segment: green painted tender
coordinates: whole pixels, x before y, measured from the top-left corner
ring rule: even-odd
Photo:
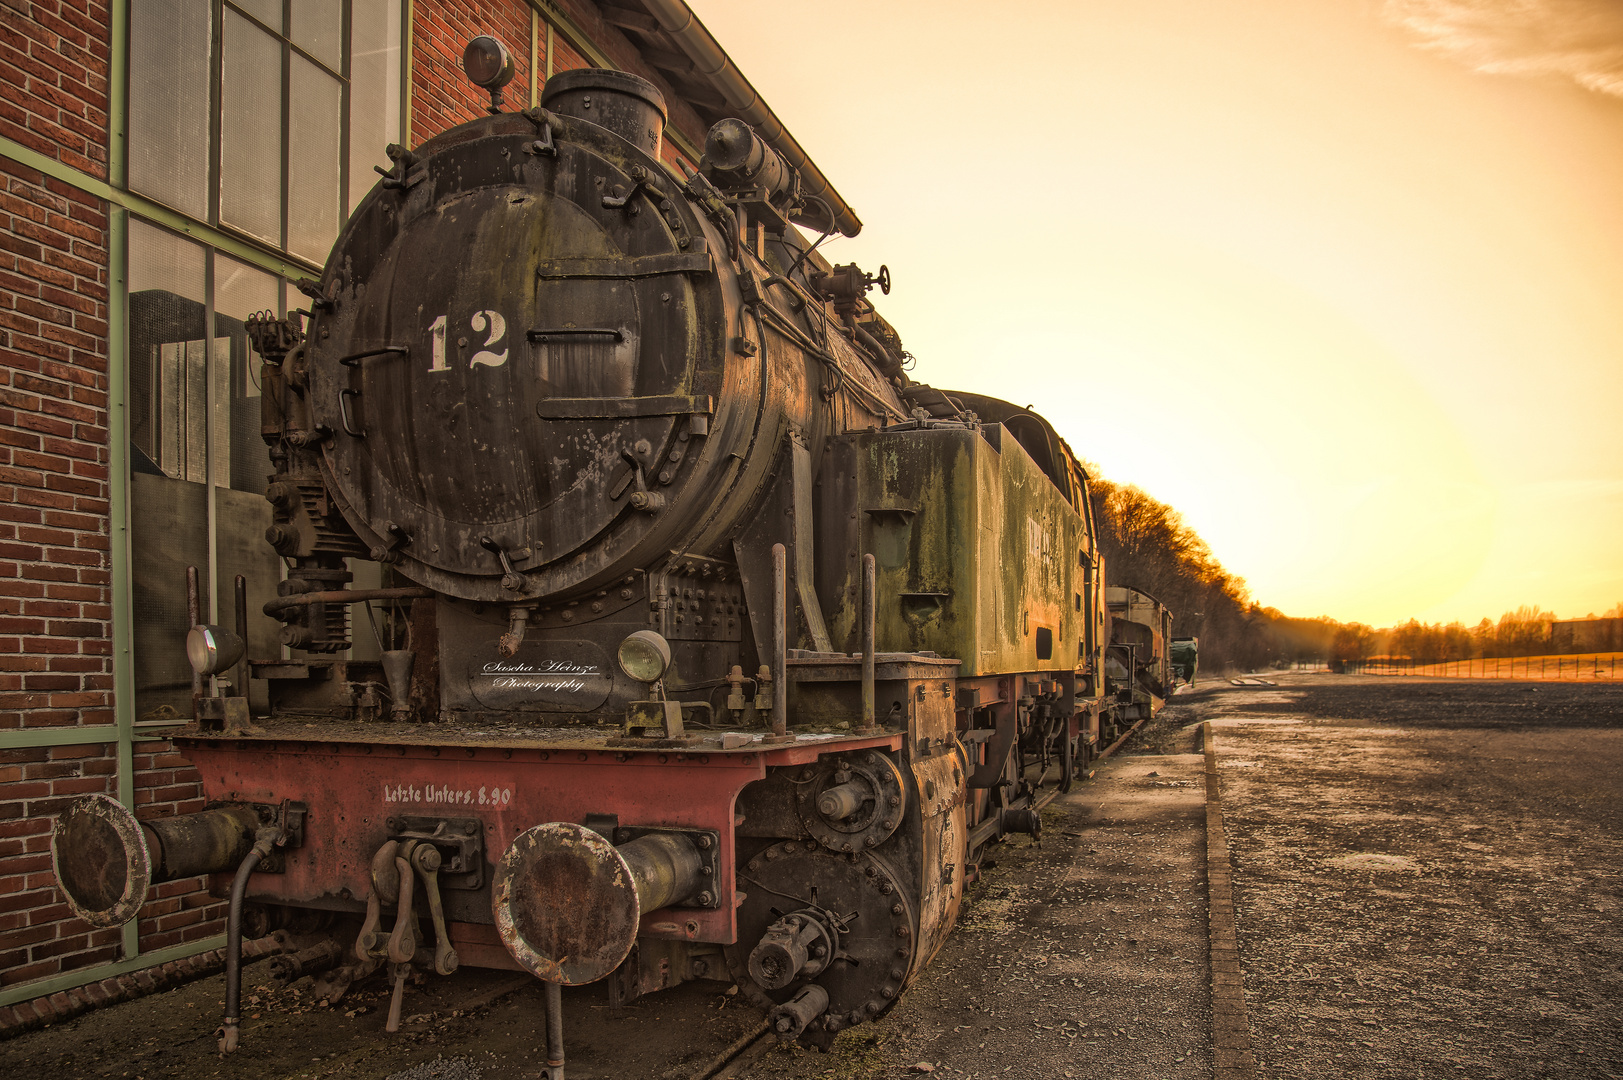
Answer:
[[[1074,672],[1085,651],[1086,628],[1080,600],[1090,551],[1085,520],[1003,425],[940,424],[907,430],[855,433],[834,438],[822,485],[824,533],[849,558],[824,561],[827,578],[818,587],[831,611],[828,633],[839,649],[859,648],[859,552],[873,551],[878,565],[878,595],[889,601],[879,604],[877,639],[898,650],[935,653],[961,660],[960,678],[1008,672]]]

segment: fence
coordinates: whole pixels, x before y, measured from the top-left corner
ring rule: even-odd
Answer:
[[[1490,657],[1430,662],[1419,661],[1408,657],[1379,657],[1346,662],[1345,672],[1351,674],[1564,681],[1611,681],[1617,679],[1623,652],[1568,655],[1547,655],[1520,657]]]

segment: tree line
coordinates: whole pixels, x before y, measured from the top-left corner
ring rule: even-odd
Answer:
[[[1359,624],[1344,624],[1336,636],[1330,660],[1335,664],[1377,656],[1404,657],[1423,664],[1480,658],[1499,658],[1541,655],[1552,651],[1554,612],[1524,605],[1502,615],[1497,622],[1486,617],[1471,627],[1459,622],[1428,624],[1415,619],[1381,631]],[[1591,612],[1586,618],[1623,618],[1623,602],[1598,616]]]
[[[1485,618],[1472,627],[1459,623],[1427,624],[1414,620],[1384,630],[1355,622],[1343,623],[1328,617],[1294,618],[1254,602],[1243,579],[1224,570],[1207,545],[1176,510],[1133,485],[1121,485],[1099,477],[1097,468],[1087,465],[1090,499],[1108,586],[1130,586],[1154,596],[1173,612],[1173,636],[1199,637],[1201,668],[1255,670],[1279,664],[1326,663],[1335,668],[1346,662],[1380,655],[1407,656],[1422,662],[1533,655],[1549,646],[1554,613],[1525,605],[1495,621]],[[1623,619],[1623,602],[1598,617]]]

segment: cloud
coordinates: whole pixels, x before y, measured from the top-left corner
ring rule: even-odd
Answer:
[[[1384,17],[1413,34],[1423,48],[1438,52],[1483,73],[1528,76],[1556,75],[1572,79],[1587,89],[1623,98],[1623,4],[1616,0],[1386,0]]]

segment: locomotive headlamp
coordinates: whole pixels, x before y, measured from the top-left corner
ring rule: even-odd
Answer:
[[[668,642],[659,634],[649,629],[633,633],[623,640],[619,647],[617,659],[622,670],[629,676],[638,681],[652,684],[661,678],[671,661],[671,650]]]
[[[472,39],[465,48],[463,59],[464,71],[471,81],[491,93],[491,113],[499,112],[502,104],[502,89],[514,78],[515,66],[513,57],[499,40],[489,35],[481,35]]]
[[[189,663],[197,674],[207,676],[214,675],[231,667],[239,661],[245,652],[246,644],[240,636],[217,625],[197,625],[187,634],[186,649]]]

